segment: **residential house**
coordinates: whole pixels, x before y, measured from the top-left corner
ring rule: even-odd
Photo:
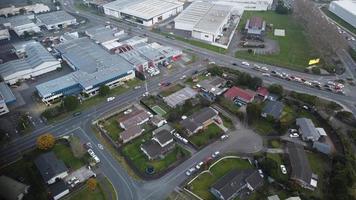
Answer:
[[[55,182],[56,183],[50,185],[49,188],[49,194],[53,199],[54,200],[58,200],[65,196],[65,195],[69,194],[69,188],[63,180],[62,180]]]
[[[245,33],[247,37],[247,38],[252,39],[259,39],[259,40],[263,39],[266,29],[266,23],[262,18],[257,16],[254,16],[247,20],[245,27]]]
[[[258,87],[258,89],[256,91],[258,97],[262,98],[263,102],[264,101],[268,98],[269,94],[269,92],[267,88],[265,87]]]
[[[131,127],[140,125],[146,123],[152,116],[152,114],[144,110],[138,109],[137,109],[128,114],[125,115],[117,119],[118,124],[119,122],[120,127],[126,130],[127,129]]]
[[[0,177],[0,189],[1,187],[0,194],[0,199],[5,198],[3,199],[10,200],[22,200],[27,193],[30,186],[24,184],[9,177],[2,175]]]
[[[332,146],[330,144],[319,142],[317,142],[317,141],[313,143],[313,148],[320,152],[324,154],[329,155],[332,153]]]
[[[307,189],[314,190],[317,186],[317,175],[312,172],[307,156],[302,145],[294,143],[290,143],[287,143],[287,150],[289,155],[289,159],[292,170],[290,179],[291,178],[293,180],[302,187]]]
[[[248,104],[246,103],[251,103],[254,99],[255,95],[254,92],[253,92],[249,90],[245,90],[235,86],[231,88],[224,93],[224,97],[229,100],[232,101],[241,106],[244,105]]]
[[[306,141],[318,141],[320,137],[320,135],[313,123],[312,120],[311,120],[307,118],[297,118],[296,120],[296,124],[299,128],[299,132],[301,135],[303,140]]]
[[[260,175],[257,170],[252,169],[249,169],[245,170],[233,170],[228,173],[221,178],[216,182],[214,183],[210,189],[210,191],[217,199],[224,200],[229,200],[233,199],[238,196],[241,191],[245,190],[251,192],[255,191],[257,189],[261,186],[263,185],[263,179]]]
[[[283,111],[284,105],[282,102],[278,101],[268,101],[266,105],[264,107],[261,113],[261,116],[265,118],[267,118],[269,116],[276,120],[279,120],[281,115]]]
[[[150,160],[159,159],[157,158],[163,159],[167,153],[174,149],[175,145],[171,131],[166,127],[162,126],[165,128],[160,127],[157,131],[157,129],[153,132],[153,136],[152,139],[145,142],[141,145],[141,149],[148,158]],[[165,126],[168,125],[167,123]]]
[[[134,126],[130,127],[119,134],[121,135],[119,136],[121,140],[124,144],[140,136],[144,131],[144,129],[139,125]]]
[[[180,124],[187,130],[188,134],[188,135],[192,135],[203,129],[208,126],[214,122],[214,120],[221,121],[221,120],[218,114],[220,114],[216,110],[210,107],[206,107],[195,113],[189,117],[181,121]]]
[[[41,175],[43,179],[47,184],[51,184],[55,183],[58,179],[62,179],[68,175],[68,170],[63,161],[58,159],[55,154],[51,151],[51,152],[44,153],[38,156],[34,161],[35,164]]]
[[[155,126],[158,127],[160,127],[167,123],[166,118],[165,120],[162,116],[158,115],[154,115],[151,119],[151,123]]]
[[[224,87],[227,81],[221,77],[215,76],[214,77],[200,81],[196,86],[202,90],[204,92],[209,93],[215,96],[221,95],[227,88]]]

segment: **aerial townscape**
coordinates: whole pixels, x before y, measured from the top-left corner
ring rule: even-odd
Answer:
[[[0,200],[313,200],[356,200],[356,0],[0,0]]]

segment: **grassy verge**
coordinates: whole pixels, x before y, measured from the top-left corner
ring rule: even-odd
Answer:
[[[206,43],[205,42],[192,39],[185,38],[180,36],[174,35],[167,33],[161,32],[157,32],[167,37],[168,38],[173,38],[177,40],[185,42],[198,47],[202,48],[219,53],[224,54],[228,51],[227,50],[223,48],[219,47]]]
[[[110,136],[112,140],[117,141],[118,141],[120,134],[123,130],[119,125],[119,123],[117,121],[117,116],[115,115],[108,119],[104,120],[103,124],[104,128],[107,132],[109,136]]]
[[[235,127],[231,119],[224,115],[220,114],[220,116],[223,122],[224,126],[230,130],[234,130],[235,128]]]
[[[160,93],[163,97],[169,96],[170,95],[184,88],[185,87],[179,84],[176,84],[169,87],[165,88],[164,87]]]
[[[329,11],[327,7],[322,7],[321,10],[329,17],[339,24],[353,33],[356,34],[356,28],[351,25],[333,13]]]
[[[236,159],[228,158],[230,159],[225,159],[221,161],[210,169],[211,173],[206,173],[202,174],[191,183],[188,187],[191,191],[205,200],[210,200],[214,199],[213,195],[209,192],[210,187],[218,180],[230,171],[235,169],[240,170],[251,168],[251,166],[248,161],[240,159]]]
[[[304,31],[301,25],[294,20],[291,15],[280,15],[272,11],[264,12],[259,12],[248,11],[244,12],[239,24],[239,31],[245,26],[247,20],[252,16],[260,16],[265,20],[267,24],[273,24],[273,28],[280,29],[285,29],[286,33],[286,37],[278,37],[273,35],[273,30],[267,31],[267,38],[272,39],[278,42],[280,48],[280,52],[275,54],[267,55],[260,55],[249,53],[246,51],[237,51],[235,57],[241,58],[250,60],[263,62],[269,64],[276,65],[289,68],[296,70],[303,71],[307,66],[309,59],[313,57],[311,48],[309,46],[307,39],[304,34]]]
[[[101,187],[100,182],[97,187],[94,191],[91,190],[86,186],[78,192],[73,196],[69,199],[72,200],[107,200],[107,198],[105,198],[105,195],[103,189]]]
[[[218,138],[223,132],[215,123],[211,123],[206,129],[195,134],[189,138],[190,142],[192,143],[199,148],[203,147],[204,146],[210,142],[210,141]]]

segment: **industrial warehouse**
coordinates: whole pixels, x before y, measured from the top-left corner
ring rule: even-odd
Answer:
[[[347,0],[344,0],[340,1],[332,1],[329,6],[329,11],[330,11],[342,19],[349,24],[356,28],[356,1]]]
[[[146,72],[152,76],[159,73],[159,66],[166,66],[181,55],[182,51],[168,47],[164,47],[156,43],[149,44],[144,42],[141,42],[132,46],[125,44],[125,40],[121,42],[122,46],[117,48],[114,54],[106,50],[87,37],[83,37],[66,41],[56,46],[55,49],[62,58],[74,71],[71,73],[50,81],[40,84],[36,86],[37,91],[43,102],[48,103],[60,97],[70,95],[78,94],[82,92],[90,96],[96,95],[101,85],[106,85],[112,88],[118,86],[131,79],[135,78],[135,71],[143,74]],[[105,31],[103,34],[107,34]]]
[[[157,23],[167,19],[180,13],[183,9],[183,3],[177,1],[161,0],[117,0],[104,5],[104,13],[107,15],[123,19],[146,26],[151,26]]]

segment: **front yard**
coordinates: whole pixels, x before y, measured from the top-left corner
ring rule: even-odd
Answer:
[[[120,133],[123,132],[123,129],[120,127],[118,122],[117,121],[117,115],[115,115],[111,117],[105,120],[104,120],[103,124],[102,124],[104,128],[107,132],[108,136],[114,141],[118,141],[119,139]]]
[[[201,148],[207,144],[211,141],[218,138],[219,136],[223,134],[223,131],[214,123],[212,123],[205,129],[195,134],[189,138],[189,141],[196,146],[196,147]]]
[[[243,160],[238,158],[227,158],[222,160],[211,168],[210,170],[211,174],[207,172],[202,174],[187,186],[187,188],[200,197],[205,200],[210,200],[214,199],[213,195],[211,194],[209,190],[212,185],[220,178],[222,177],[230,171],[235,169],[240,170],[248,169],[252,167],[247,160]]]
[[[163,97],[169,96],[170,94],[174,94],[173,93],[178,91],[184,88],[185,87],[179,84],[176,84],[171,86],[164,88],[163,87],[160,93]]]
[[[57,140],[57,144],[54,146],[53,151],[58,158],[58,159],[63,160],[66,166],[72,170],[74,170],[78,169],[84,165],[85,165],[84,159],[86,158],[79,159],[75,157],[74,156],[72,152],[70,147],[65,144],[63,143],[65,142],[58,142]]]

